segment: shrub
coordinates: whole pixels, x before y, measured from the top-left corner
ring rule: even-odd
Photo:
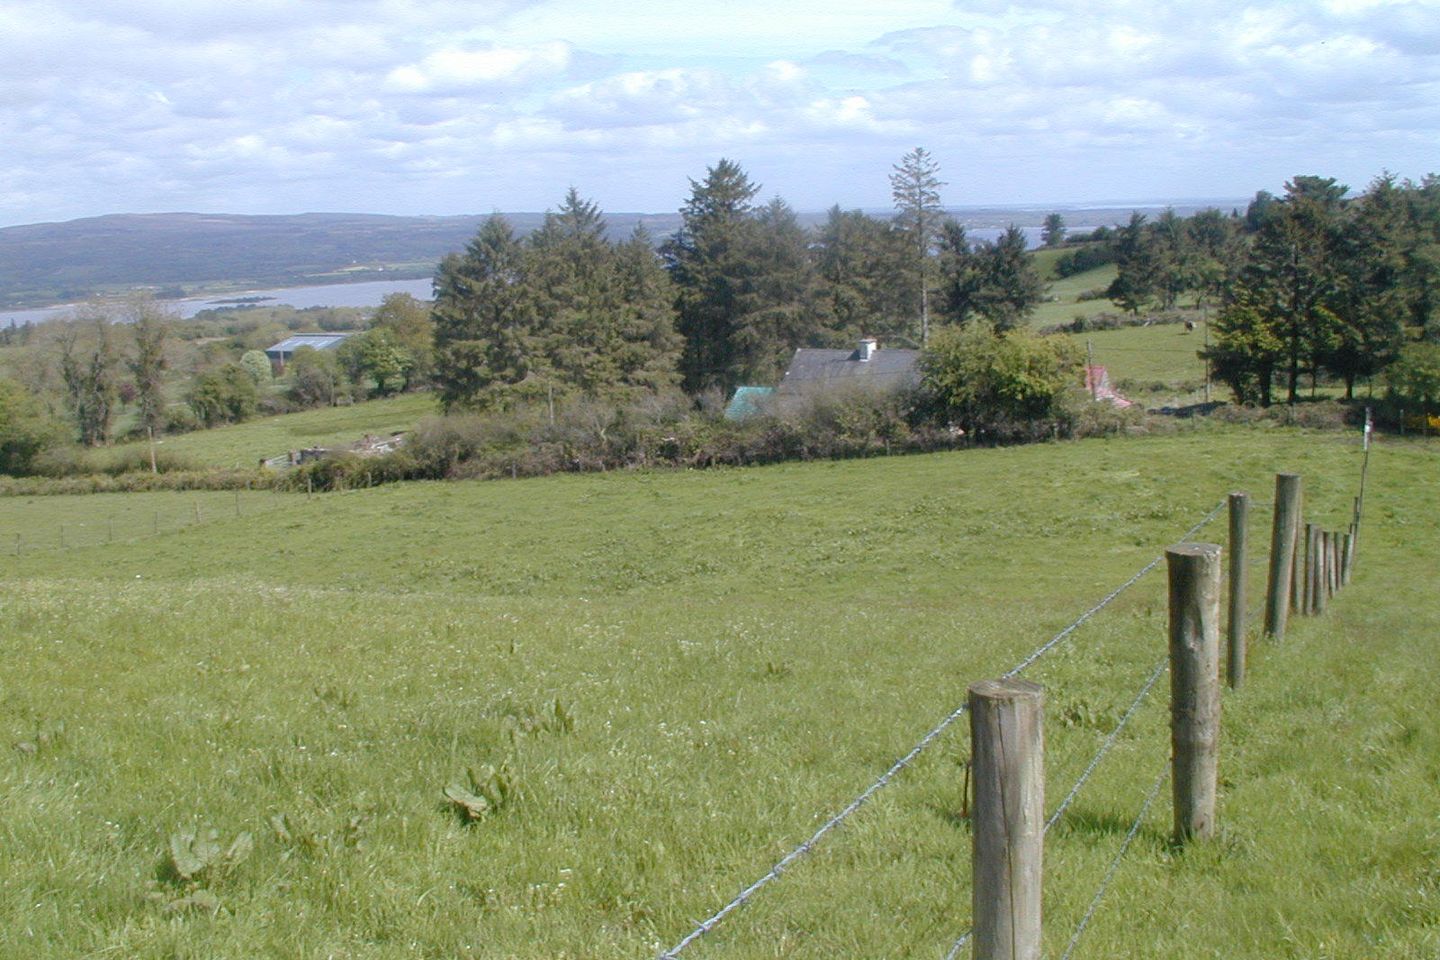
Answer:
[[[258,406],[258,394],[255,383],[248,372],[239,364],[231,363],[200,376],[192,387],[188,401],[197,418],[207,428],[226,423],[240,422],[254,416]]]

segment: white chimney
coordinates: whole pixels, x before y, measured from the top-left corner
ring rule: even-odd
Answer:
[[[859,340],[858,359],[862,362],[866,362],[870,360],[878,349],[878,343],[876,339],[867,337]]]

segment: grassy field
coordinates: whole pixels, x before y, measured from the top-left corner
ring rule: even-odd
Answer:
[[[1106,367],[1112,382],[1133,399],[1146,405],[1197,403],[1203,401],[1204,365],[1197,355],[1205,343],[1202,330],[1186,331],[1183,324],[1165,324],[1067,335],[1083,353],[1088,342],[1095,364]],[[1212,398],[1219,400],[1229,400],[1231,391],[1219,383],[1212,385]]]
[[[758,469],[560,477],[520,482],[400,485],[313,498],[281,497],[143,541],[23,554],[0,573],[0,744],[0,957],[643,957],[670,946],[847,803],[963,698],[966,683],[1002,672],[1143,565],[1235,487],[1266,501],[1277,468],[1305,474],[1310,518],[1335,528],[1347,521],[1361,456],[1352,436],[1218,427],[1158,437]],[[1427,570],[1440,548],[1435,452],[1421,444],[1385,443],[1374,458],[1357,581],[1324,618],[1296,622],[1285,645],[1257,644],[1246,689],[1226,701],[1220,840],[1180,851],[1167,845],[1168,802],[1154,807],[1076,957],[1434,957],[1440,948],[1440,713],[1427,667],[1440,618]],[[963,721],[848,824],[683,955],[687,957],[941,957],[968,922],[968,832],[960,797]],[[1154,572],[1025,675],[1046,685],[1050,806],[1073,783],[1164,650],[1163,579]],[[1047,843],[1048,952],[1058,957],[1168,753],[1163,697],[1157,690]],[[441,792],[490,766],[498,811],[467,823]],[[0,502],[0,530],[54,523],[18,500]],[[102,497],[61,498],[77,521],[107,512]],[[1268,511],[1257,508],[1251,542],[1263,543]]]
[[[253,467],[260,459],[283,455],[288,451],[304,447],[348,444],[359,440],[367,433],[378,436],[412,428],[418,419],[438,412],[433,395],[428,393],[414,393],[342,407],[323,408],[165,438],[163,448],[202,465],[220,467]]]

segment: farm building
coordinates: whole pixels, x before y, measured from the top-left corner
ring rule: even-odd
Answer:
[[[309,347],[318,351],[333,350],[353,333],[305,334],[294,335],[268,348],[264,352],[278,373],[283,373],[286,363],[298,349]]]
[[[781,406],[834,389],[866,389],[887,392],[917,385],[919,381],[918,350],[904,349],[881,350],[877,340],[865,337],[854,350],[798,348],[776,390],[776,396]]]

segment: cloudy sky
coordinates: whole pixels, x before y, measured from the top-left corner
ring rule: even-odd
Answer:
[[[1412,179],[1440,169],[1440,0],[1217,0],[1171,4],[1150,0],[957,0],[5,0],[0,16],[0,226],[119,212],[193,211],[250,213],[325,211],[450,214],[551,208],[570,184],[611,211],[674,211],[709,164],[728,156],[798,209],[889,206],[889,167],[907,150],[923,144],[941,163],[948,205],[1243,197],[1300,173],[1322,173],[1360,188],[1383,168]]]

